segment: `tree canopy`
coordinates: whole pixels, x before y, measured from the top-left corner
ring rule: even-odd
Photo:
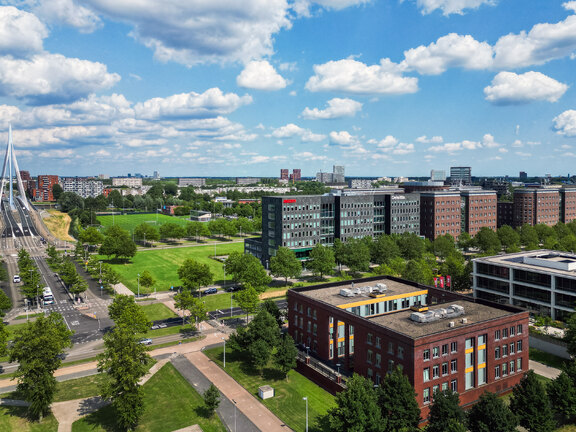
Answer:
[[[324,274],[328,274],[332,272],[335,266],[335,260],[334,253],[332,249],[321,244],[317,243],[310,252],[309,259],[306,263],[306,267],[313,272],[314,275],[318,276],[323,277]]]
[[[272,274],[276,276],[280,276],[285,278],[285,284],[287,285],[288,278],[298,278],[302,272],[302,263],[296,258],[296,254],[291,250],[281,246],[277,251],[275,256],[270,259],[270,269]]]
[[[178,269],[178,275],[184,287],[189,290],[194,291],[198,290],[201,287],[210,285],[213,281],[214,276],[208,265],[204,264],[192,259],[187,258]]]
[[[488,392],[484,392],[480,397],[478,402],[472,407],[468,414],[468,426],[471,432],[515,432],[518,424],[518,419],[506,405],[503,400],[497,397],[494,393]]]
[[[510,408],[519,418],[520,425],[532,432],[550,432],[554,430],[555,426],[555,422],[552,415],[552,411],[549,400],[546,394],[545,388],[541,382],[536,378],[534,371],[528,370],[522,379],[514,388],[510,403]]]
[[[237,252],[232,252],[225,261],[226,273],[231,275],[234,281],[245,286],[249,285],[253,287],[258,291],[262,292],[271,281],[271,279],[266,270],[258,259],[252,255],[248,254],[244,254]]]

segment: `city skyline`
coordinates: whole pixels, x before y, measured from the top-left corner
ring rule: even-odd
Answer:
[[[573,65],[576,46],[576,1],[504,0],[294,0],[200,1],[141,2],[93,0],[82,1],[6,0],[0,10],[0,141],[5,144],[11,122],[15,149],[21,168],[35,174],[58,173],[63,176],[160,172],[162,176],[278,176],[281,168],[301,168],[303,177],[331,171],[333,165],[346,165],[346,176],[425,176],[433,169],[448,171],[450,166],[472,166],[472,175],[515,175],[524,170],[529,176],[566,175],[575,161],[576,113]]]

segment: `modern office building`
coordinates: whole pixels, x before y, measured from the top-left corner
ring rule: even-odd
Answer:
[[[345,167],[343,166],[333,165],[333,172],[331,173],[318,172],[316,175],[316,181],[323,183],[332,184],[340,184],[345,183]]]
[[[471,185],[472,182],[471,177],[471,167],[450,167],[450,183],[453,185]]]
[[[349,187],[353,189],[368,189],[373,188],[373,184],[375,180],[371,179],[350,179],[348,182]]]
[[[462,212],[461,227],[461,231],[466,231],[472,236],[476,235],[481,227],[487,227],[493,230],[497,230],[497,195],[495,191],[477,190],[462,190],[460,193],[462,202],[461,203]]]
[[[485,391],[503,394],[511,391],[528,368],[528,312],[509,305],[501,305],[391,277],[374,277],[363,279],[292,289],[287,292],[288,331],[295,341],[315,358],[326,365],[348,374],[354,372],[373,380],[376,385],[395,367],[400,366],[414,387],[422,418],[427,417],[433,393],[438,390],[451,389],[459,393],[461,404],[466,407],[476,402]],[[313,375],[313,370],[300,362],[298,369],[307,369],[304,374]]]
[[[83,198],[92,197],[94,198],[102,194],[104,189],[102,180],[97,180],[93,178],[71,177],[67,177],[65,178],[60,178],[59,182],[64,192],[71,192],[75,193]]]
[[[576,300],[576,255],[569,253],[546,250],[538,250],[497,256],[473,259],[473,285],[474,297],[499,303],[516,305],[530,310],[539,315],[544,315],[560,320],[566,320],[570,314],[575,312]]]
[[[432,169],[430,175],[430,179],[431,181],[435,181],[444,182],[446,179],[446,171],[442,170],[436,170]]]
[[[132,188],[138,188],[142,187],[142,178],[140,177],[113,177],[112,180],[112,186],[114,186],[119,187],[124,186]]]
[[[206,179],[204,178],[179,178],[178,181],[178,187],[180,188],[190,186],[197,187],[201,187],[206,185]]]
[[[419,220],[419,198],[413,195],[395,195],[391,193],[368,193],[346,191],[324,195],[262,197],[262,238],[245,240],[245,251],[258,257],[264,263],[274,256],[279,247],[286,247],[292,249],[300,259],[306,259],[311,249],[318,243],[331,246],[336,238],[344,242],[352,238],[374,237],[383,234],[398,233],[407,231],[416,233],[420,231]]]

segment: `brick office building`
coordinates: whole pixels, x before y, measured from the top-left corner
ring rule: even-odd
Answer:
[[[481,227],[487,227],[495,231],[497,227],[497,195],[495,191],[479,190],[481,191],[471,190],[461,191],[462,207],[462,223],[461,230],[468,232],[472,237],[477,234]]]
[[[518,189],[514,191],[514,226],[521,226],[524,224],[534,225],[542,223],[551,226],[556,224],[560,219],[560,191],[556,188],[526,188],[524,189]]]
[[[461,200],[459,191],[431,191],[420,193],[420,234],[432,240],[441,235],[448,234],[457,239],[461,232]]]
[[[375,277],[359,280],[326,284],[289,290],[287,295],[288,305],[289,332],[296,342],[303,345],[319,360],[348,372],[355,372],[371,379],[377,384],[397,365],[401,366],[415,388],[422,418],[426,418],[434,391],[446,389],[458,391],[462,406],[475,403],[483,392],[488,391],[500,394],[507,393],[520,381],[523,371],[528,369],[528,312],[511,306],[500,305],[390,277]],[[419,308],[420,312],[414,312],[410,307]]]
[[[576,188],[571,188],[565,187],[560,190],[560,222],[568,223],[576,219]]]

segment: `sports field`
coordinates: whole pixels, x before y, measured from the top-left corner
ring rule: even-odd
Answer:
[[[184,226],[191,221],[178,217],[168,216],[161,214],[152,213],[150,214],[116,215],[107,215],[97,216],[100,223],[105,227],[116,225],[132,233],[135,227],[143,223],[150,223],[148,224],[159,226],[166,223],[176,223]]]
[[[215,284],[223,281],[223,264],[209,257],[214,256],[215,246],[211,245],[156,249],[139,250],[130,263],[126,264],[111,264],[114,269],[121,274],[120,281],[135,293],[137,293],[137,275],[147,269],[156,281],[155,287],[157,291],[167,291],[172,286],[181,286],[177,273],[177,269],[185,259],[190,258],[208,265],[213,272]],[[243,252],[244,245],[242,241],[233,243],[216,243],[216,252],[217,256],[227,255],[234,251]],[[140,293],[154,292],[154,287],[147,290],[141,286]],[[105,257],[99,257],[106,262]]]

